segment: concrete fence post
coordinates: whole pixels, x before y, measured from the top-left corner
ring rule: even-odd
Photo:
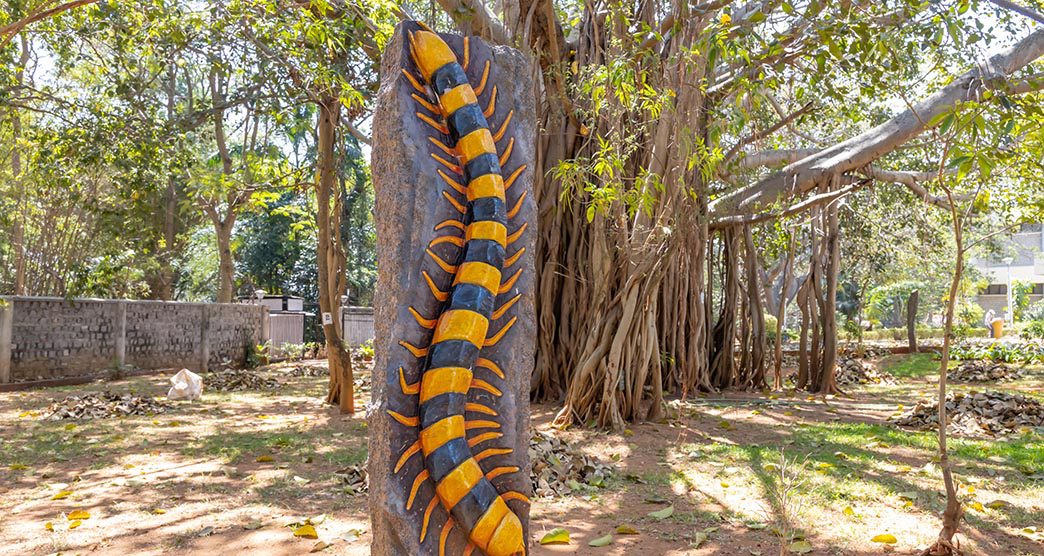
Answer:
[[[0,298],[0,384],[9,383],[11,378],[12,338],[13,331],[14,299],[8,298]]]
[[[207,372],[210,354],[209,343],[209,331],[210,325],[209,321],[210,313],[210,304],[203,304],[201,307],[201,324],[200,351],[199,372]]]
[[[271,325],[269,311],[265,306],[259,306],[259,310],[261,313],[261,332],[258,344],[263,344],[271,339]]]
[[[118,368],[122,368],[126,363],[127,324],[127,301],[121,300],[116,303],[117,307],[114,326],[115,346],[115,363]]]

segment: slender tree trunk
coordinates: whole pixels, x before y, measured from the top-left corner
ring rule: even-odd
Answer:
[[[341,105],[338,97],[327,95],[319,102],[318,143],[318,179],[316,189],[318,235],[317,257],[318,267],[319,301],[327,350],[330,375],[327,403],[339,406],[342,413],[354,413],[353,371],[350,357],[343,341],[340,317],[341,295],[346,293],[345,256],[340,238],[341,190],[338,186],[336,152],[336,139]]]
[[[778,390],[783,388],[782,369],[782,334],[788,301],[787,290],[796,247],[796,238],[793,234],[788,243],[788,248],[782,273],[782,284],[776,316],[777,319],[775,331],[774,354],[774,380],[773,389]]]
[[[916,316],[918,308],[919,296],[919,291],[915,290],[910,293],[907,302],[906,323],[908,344],[910,353],[917,353],[918,349],[916,333]]]
[[[15,199],[16,213],[14,219],[14,228],[12,232],[12,245],[14,250],[15,266],[13,290],[14,295],[26,295],[26,260],[25,237],[26,213],[26,195],[22,182],[22,168],[21,151],[18,145],[22,130],[21,117],[17,109],[12,107],[10,111],[12,127],[12,146],[11,163],[12,175],[15,185]],[[20,37],[21,48],[18,66],[15,73],[16,84],[20,88],[24,83],[24,69],[30,57],[29,42],[26,34],[22,33]]]
[[[235,219],[235,214],[230,212],[224,220],[215,221],[214,225],[218,244],[219,262],[219,287],[217,297],[217,303],[229,303],[233,302],[234,286],[234,264],[231,245],[232,235]]]

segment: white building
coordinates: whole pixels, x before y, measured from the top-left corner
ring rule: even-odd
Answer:
[[[993,258],[987,260],[977,259],[973,261],[976,268],[986,276],[990,285],[979,293],[976,302],[987,311],[993,310],[998,317],[1007,319],[1007,306],[1008,284],[1020,281],[1033,284],[1030,300],[1034,303],[1044,298],[1044,235],[1041,223],[1023,224],[1017,233],[1013,234],[1010,240],[1003,242],[1000,252]]]

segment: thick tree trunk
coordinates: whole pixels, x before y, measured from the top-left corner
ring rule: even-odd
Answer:
[[[230,213],[224,220],[214,221],[214,226],[218,245],[219,263],[219,285],[217,296],[217,303],[229,303],[233,302],[234,286],[234,263],[231,244],[235,217],[234,213]]]
[[[327,349],[330,377],[326,402],[340,407],[341,413],[354,413],[353,371],[350,357],[343,340],[340,317],[341,296],[346,293],[345,256],[340,238],[341,189],[338,185],[336,159],[336,138],[341,106],[339,98],[328,94],[322,98],[319,104],[318,140],[318,179],[316,189],[318,238],[317,255],[318,268],[319,302]]]
[[[908,343],[910,353],[917,353],[918,349],[916,333],[916,316],[918,308],[919,296],[919,290],[914,290],[909,295],[906,306],[906,323]]]

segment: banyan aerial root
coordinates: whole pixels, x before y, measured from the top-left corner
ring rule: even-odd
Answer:
[[[409,490],[405,510],[416,511],[422,523],[419,544],[427,552],[445,555],[449,536],[455,527],[464,530],[468,541],[463,554],[476,551],[493,556],[526,554],[526,539],[522,520],[507,504],[513,500],[530,503],[522,492],[498,488],[498,478],[520,472],[520,466],[512,464],[513,448],[497,446],[505,424],[494,407],[468,395],[477,390],[499,398],[506,371],[483,351],[503,341],[517,321],[511,310],[523,295],[512,290],[523,269],[511,270],[526,249],[513,247],[526,231],[527,223],[517,221],[524,196],[508,207],[506,193],[526,169],[524,163],[509,171],[503,167],[509,160],[516,141],[506,133],[514,111],[510,111],[496,127],[487,120],[496,113],[497,85],[489,82],[489,60],[474,86],[465,72],[471,60],[469,40],[465,37],[460,57],[436,34],[420,26],[407,34],[413,67],[400,68],[416,106],[415,116],[429,128],[429,151],[445,189],[440,193],[458,216],[438,222],[435,236],[424,248],[428,263],[419,273],[439,307],[438,314],[426,315],[411,305],[408,312],[430,340],[423,346],[400,340],[398,344],[420,363],[414,369],[398,368],[398,387],[408,405],[386,410],[400,426],[417,431],[417,439],[402,450],[392,471],[405,476]],[[440,532],[429,529],[435,511],[448,513]],[[440,255],[435,246],[453,246],[455,259]],[[422,500],[422,486],[431,484],[429,499]],[[478,98],[489,87],[488,101],[481,105]],[[452,278],[448,290],[439,289],[448,276]]]

